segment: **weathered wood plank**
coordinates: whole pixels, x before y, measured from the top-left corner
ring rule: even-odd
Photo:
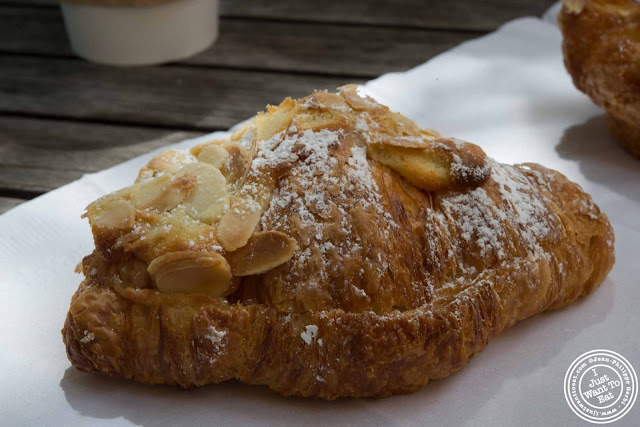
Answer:
[[[315,89],[333,89],[352,80],[343,78],[172,66],[122,69],[63,59],[35,58],[16,56],[0,56],[0,112],[9,112],[122,123],[155,125],[174,128],[203,130],[226,129],[264,109],[266,104],[278,104],[287,96],[299,97],[309,94]]]
[[[33,168],[35,167],[26,168],[3,165],[0,169],[0,187],[15,190],[39,194],[57,188],[82,176],[83,172],[74,172],[62,170],[46,168]]]
[[[222,16],[293,20],[297,21],[409,26],[423,28],[493,30],[506,21],[525,15],[540,16],[555,0],[432,0],[428,1],[420,0],[354,0],[348,1],[338,0],[328,1],[244,0],[222,0],[220,10]],[[4,4],[53,4],[55,0],[3,0]]]
[[[481,33],[362,27],[325,24],[311,24],[239,19],[222,19],[220,39],[210,49],[183,62],[196,65],[234,67],[250,69],[306,72],[374,77],[387,72],[409,69],[425,61],[431,57]],[[0,51],[24,53],[72,56],[59,10],[54,8],[21,8],[0,6],[0,22],[6,23],[0,27]]]
[[[307,2],[261,0],[222,0],[221,11],[224,16],[231,16],[278,19],[289,19],[303,21],[335,22],[355,24],[396,25],[426,28],[492,30],[507,21],[525,15],[540,16],[555,0],[485,0],[481,1],[467,0],[405,0],[401,1],[391,0],[314,1]]]
[[[26,201],[26,200],[15,198],[8,197],[4,197],[0,196],[0,214],[1,214],[18,205]]]
[[[207,65],[227,65],[246,68],[261,68],[288,71],[300,71],[320,73],[374,77],[392,71],[402,71],[416,66],[466,40],[477,37],[482,33],[393,29],[322,24],[313,24],[244,20],[222,20],[220,40],[210,49],[186,62]]]
[[[0,188],[8,188],[20,191],[44,192],[65,184],[79,178],[84,174],[104,169],[163,146],[200,135],[201,133],[94,124],[12,117],[0,117]]]
[[[11,52],[40,53],[63,55],[72,55],[67,38],[61,13],[59,8],[24,8],[12,6],[0,6],[0,50]]]

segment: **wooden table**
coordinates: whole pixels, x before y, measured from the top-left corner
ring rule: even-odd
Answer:
[[[53,0],[0,0],[0,212],[76,179],[87,173],[103,169],[164,145],[208,132],[225,129],[263,109],[266,104],[277,104],[286,96],[303,96],[315,89],[332,89],[349,82],[363,82],[384,73],[409,69],[466,40],[483,35],[509,20],[526,15],[539,16],[552,4],[553,0],[350,0],[298,1],[272,0],[221,0],[221,35],[215,45],[204,53],[182,62],[161,66],[138,68],[116,68],[92,64],[75,57],[69,47],[59,9]]]

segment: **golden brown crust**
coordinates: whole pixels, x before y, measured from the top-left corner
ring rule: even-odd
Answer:
[[[591,97],[594,102],[606,110],[608,118],[606,122],[610,130],[623,147],[640,158],[640,87],[640,3],[634,0],[564,0],[562,10],[558,18],[563,35],[563,49],[565,64],[577,88]]]
[[[77,369],[154,384],[162,383],[193,387],[235,378],[249,384],[264,384],[281,394],[330,399],[346,396],[380,396],[415,391],[431,379],[444,377],[461,368],[497,334],[518,321],[542,311],[559,308],[594,290],[603,281],[614,262],[612,228],[591,198],[562,175],[537,165],[505,166],[486,159],[480,148],[417,128],[416,124],[345,88],[341,96],[319,93],[298,101],[288,100],[230,138],[253,151],[241,185],[236,178],[227,181],[231,200],[240,200],[249,194],[259,194],[259,219],[246,243],[231,252],[218,246],[215,253],[228,260],[233,274],[226,298],[206,293],[162,293],[146,271],[154,259],[183,260],[185,250],[203,254],[205,266],[211,267],[216,222],[204,224],[180,204],[165,213],[166,202],[147,209],[129,188],[92,204],[88,209],[97,249],[82,261],[85,278],[73,298],[63,332],[69,358]],[[382,143],[424,151],[431,162],[433,150],[443,149],[445,162],[486,171],[486,178],[460,185],[446,167],[438,177],[439,191],[426,191],[416,186],[412,174],[424,175],[428,170],[409,170],[367,150]],[[161,176],[188,176],[157,161],[142,172],[140,184],[154,190],[176,187]],[[192,245],[182,243],[208,227],[212,230]],[[171,219],[173,227],[159,238],[159,225]],[[252,174],[269,176],[268,182],[256,186]],[[263,258],[253,256],[272,245],[276,249]],[[126,215],[113,215],[110,206],[123,207]],[[194,158],[203,153],[207,144],[192,149]],[[132,215],[128,204],[138,206]]]

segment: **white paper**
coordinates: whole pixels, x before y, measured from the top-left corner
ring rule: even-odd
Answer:
[[[79,217],[88,203],[105,193],[129,184],[152,153],[84,178],[19,206],[0,217],[0,297],[4,304],[0,312],[0,371],[2,382],[0,389],[0,423],[27,425],[107,425],[236,424],[301,425],[305,424],[402,425],[583,425],[583,421],[571,412],[563,396],[563,377],[572,360],[586,351],[603,347],[623,354],[639,371],[640,243],[640,163],[618,147],[601,122],[602,111],[574,87],[562,64],[560,33],[554,25],[532,17],[509,22],[497,32],[459,46],[406,73],[386,75],[365,85],[365,91],[426,127],[480,144],[488,154],[502,162],[537,162],[561,171],[588,190],[615,226],[617,262],[607,281],[592,295],[560,311],[537,315],[504,332],[465,368],[446,379],[434,381],[417,393],[378,400],[346,399],[330,402],[283,398],[265,388],[229,383],[188,391],[164,387],[153,387],[76,372],[67,360],[60,332],[72,296],[81,278],[72,269],[93,248],[89,226]],[[640,420],[639,403],[616,425],[634,425]],[[197,139],[179,144],[188,147]]]

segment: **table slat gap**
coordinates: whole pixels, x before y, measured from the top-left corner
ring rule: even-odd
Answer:
[[[421,30],[401,30],[320,24],[311,27],[307,24],[278,22],[267,22],[239,19],[221,19],[221,37],[211,48],[196,56],[177,63],[182,66],[198,66],[246,71],[293,73],[369,79],[388,72],[405,70],[420,64],[437,54],[484,33],[480,32],[433,31]],[[0,27],[0,51],[14,54],[77,59],[69,47],[59,10],[28,10],[0,7],[0,20],[10,23]]]
[[[220,13],[222,17],[230,17],[264,19],[284,19],[297,22],[337,22],[352,25],[364,24],[373,25],[388,25],[411,28],[417,27],[458,28],[487,31],[493,30],[506,21],[523,16],[540,16],[553,4],[555,0],[486,0],[482,1],[466,0],[433,0],[428,3],[423,0],[406,0],[402,2],[387,0],[354,0],[346,2],[341,0],[327,0],[320,2],[294,2],[282,0],[221,0]],[[0,5],[20,5],[25,8],[51,8],[56,6],[56,0],[1,0]]]

